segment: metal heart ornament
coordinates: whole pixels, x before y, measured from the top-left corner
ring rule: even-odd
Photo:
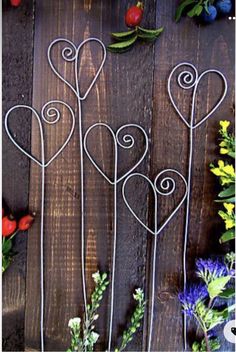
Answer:
[[[83,41],[77,46],[71,41],[67,39],[63,38],[57,38],[49,45],[47,54],[48,56],[48,61],[50,66],[52,70],[60,80],[66,84],[74,93],[77,96],[78,100],[85,100],[93,87],[104,65],[106,58],[106,50],[105,46],[102,41],[96,38],[89,38]],[[85,91],[84,95],[80,95],[80,90],[78,68],[79,60],[81,49],[87,44],[93,42],[98,43],[102,49],[102,59],[100,64],[86,91]],[[66,78],[61,75],[53,63],[52,56],[52,48],[59,43],[65,43],[70,46],[66,46],[61,52],[62,58],[66,61],[71,63],[74,62],[74,70],[75,86],[72,85]]]
[[[225,76],[219,71],[214,69],[210,69],[205,71],[199,75],[197,70],[193,64],[184,62],[179,64],[172,70],[168,79],[168,94],[170,98],[172,104],[177,113],[184,123],[189,129],[195,129],[199,127],[203,123],[214,113],[221,104],[225,97],[227,92],[227,82]],[[223,91],[217,102],[208,113],[204,116],[196,123],[194,123],[195,106],[196,98],[197,93],[199,85],[203,77],[212,74],[216,74],[222,79],[223,83]],[[181,67],[187,67],[185,66],[192,68],[193,72],[187,69],[179,73],[177,80],[178,85],[183,89],[188,90],[193,88],[193,92],[191,106],[191,111],[190,124],[186,117],[182,114],[177,105],[175,101],[171,92],[171,84],[172,78],[177,69]]]
[[[161,232],[167,225],[178,211],[185,200],[187,195],[187,183],[183,175],[179,172],[173,169],[165,169],[158,174],[153,182],[146,176],[140,173],[134,173],[128,176],[125,180],[122,187],[122,193],[123,199],[127,207],[131,213],[140,224],[151,234],[156,236],[160,234]],[[154,209],[154,230],[147,226],[139,217],[136,212],[132,207],[129,202],[126,194],[126,190],[128,185],[128,181],[138,177],[143,178],[150,186],[154,196],[154,204],[155,202]],[[183,182],[185,187],[185,191],[183,196],[178,204],[172,212],[160,227],[158,227],[157,219],[158,205],[158,195],[167,196],[172,195],[176,188],[176,184],[175,180],[171,177],[167,176],[162,179],[160,183],[160,189],[158,184],[160,177],[164,174],[170,172],[178,175]]]
[[[100,174],[112,185],[118,184],[122,180],[128,175],[142,162],[146,155],[148,150],[148,137],[144,129],[140,126],[136,124],[127,124],[120,127],[115,133],[109,125],[105,123],[96,123],[89,128],[86,132],[84,138],[84,150],[91,162]],[[110,134],[112,138],[113,142],[114,152],[114,178],[110,179],[108,176],[100,167],[96,162],[90,152],[87,145],[88,137],[92,130],[97,128],[102,127],[106,129]],[[129,149],[133,147],[135,142],[134,137],[128,133],[124,135],[121,142],[119,138],[120,132],[127,128],[131,128],[129,127],[134,127],[141,131],[144,138],[144,145],[145,143],[144,151],[142,155],[138,161],[126,172],[122,176],[118,178],[117,173],[117,168],[119,152],[118,149],[120,147],[124,149]]]
[[[11,108],[7,113],[5,119],[5,129],[7,134],[9,138],[12,142],[20,151],[37,164],[41,167],[44,168],[48,167],[64,149],[66,147],[70,140],[74,131],[75,125],[75,117],[74,113],[72,109],[69,105],[62,101],[56,100],[45,103],[41,111],[42,120],[37,111],[33,108],[29,106],[25,105],[17,105]],[[40,135],[41,156],[41,160],[39,160],[29,153],[23,148],[22,148],[14,138],[10,131],[8,124],[10,118],[10,114],[15,110],[20,108],[29,109],[32,113],[33,117],[36,118],[39,127]],[[58,149],[51,158],[47,162],[45,159],[45,142],[42,121],[46,123],[51,125],[56,123],[61,119],[61,114],[59,110],[55,107],[48,107],[52,104],[61,104],[67,107],[70,113],[71,119],[71,125],[69,133],[64,142]],[[47,119],[47,118],[54,118],[53,122]]]

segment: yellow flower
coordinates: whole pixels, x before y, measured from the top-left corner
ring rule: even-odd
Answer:
[[[224,167],[224,161],[220,160],[218,162],[219,169],[220,168]]]
[[[220,154],[226,154],[230,151],[228,149],[224,148],[220,148]]]
[[[233,177],[235,177],[235,173],[233,165],[227,165],[222,168],[225,173]]]
[[[229,219],[225,220],[225,226],[226,230],[233,228],[235,225],[235,221],[232,219]]]
[[[225,133],[227,132],[227,128],[229,127],[230,123],[229,121],[225,120],[224,121],[220,121],[220,124],[222,132]]]
[[[226,141],[222,141],[219,145],[221,147],[226,147],[228,145],[224,142]]]
[[[235,207],[235,205],[231,203],[223,203],[224,206],[227,211],[227,212],[230,216],[231,214],[232,216],[233,210]]]
[[[218,168],[213,168],[212,167],[211,172],[217,176],[225,176],[225,173],[223,172]]]

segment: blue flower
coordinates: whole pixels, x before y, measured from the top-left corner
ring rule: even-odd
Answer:
[[[199,302],[203,301],[207,298],[208,294],[208,292],[206,286],[202,284],[198,284],[200,285],[193,285],[188,288],[183,292],[178,295],[178,297],[182,305],[183,309],[183,310],[187,315],[192,316],[193,316],[196,310],[196,307]]]
[[[226,265],[218,260],[212,261],[214,260],[208,259],[206,260],[202,259],[198,259],[196,262],[196,273],[198,277],[202,278],[207,285],[211,282],[217,278],[222,277],[229,275],[230,275],[229,271]]]

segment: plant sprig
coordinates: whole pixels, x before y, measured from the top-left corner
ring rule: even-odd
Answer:
[[[95,284],[95,288],[91,296],[91,303],[87,305],[87,315],[84,316],[83,323],[79,317],[74,318],[70,320],[68,325],[70,329],[71,335],[71,345],[67,352],[76,352],[74,351],[84,352],[88,351],[90,352],[94,350],[94,346],[99,338],[99,334],[95,331],[95,327],[94,322],[98,319],[99,315],[97,311],[99,307],[105,291],[109,283],[106,273],[101,274],[97,272],[92,275]]]
[[[183,310],[185,314],[193,318],[202,331],[203,338],[199,341],[195,341],[192,346],[192,352],[217,351],[220,347],[220,343],[218,338],[212,335],[213,329],[227,320],[230,314],[235,308],[235,304],[226,307],[222,309],[222,299],[226,304],[235,295],[235,291],[231,284],[232,279],[235,279],[235,261],[236,257],[235,253],[231,252],[225,255],[224,260],[200,259],[196,260],[196,275],[202,282],[198,285],[191,284],[184,292],[179,294],[179,299],[182,305]],[[219,214],[224,221],[226,229],[234,233],[235,222],[234,205],[228,197],[234,196],[228,188],[235,184],[235,174],[233,166],[220,160],[218,166],[211,165],[211,171],[220,178],[221,185],[226,188],[223,189],[225,197],[223,203],[225,210],[219,211]],[[235,157],[235,152],[233,144],[234,136],[229,134],[227,129],[231,123],[228,121],[220,121],[221,148],[225,148],[221,153],[233,158]],[[220,242],[229,240],[227,232],[221,237]],[[217,307],[218,301],[220,305]],[[222,192],[219,195],[221,198]],[[222,240],[225,235],[224,241]]]
[[[219,210],[218,215],[223,219],[225,223],[225,227],[226,231],[222,234],[219,240],[220,243],[224,243],[229,241],[235,238],[235,213],[234,209],[235,205],[235,172],[234,165],[227,161],[218,160],[218,165],[210,164],[210,168],[211,172],[219,178],[219,182],[223,189],[218,195],[219,199],[215,201],[221,203],[223,202],[224,210]],[[227,131],[230,125],[230,121],[225,120],[220,121],[220,126],[219,133],[221,137],[219,146],[220,148],[220,154],[227,156],[231,158],[235,159],[235,136]]]
[[[115,347],[115,352],[119,352],[123,351],[126,347],[132,340],[134,335],[141,324],[141,320],[143,319],[145,309],[145,305],[146,303],[144,299],[144,293],[142,289],[138,288],[133,295],[134,300],[137,301],[137,305],[131,318],[131,320],[129,328],[123,332],[122,341],[120,347]]]
[[[108,45],[107,49],[112,52],[117,53],[121,53],[127,51],[132,48],[136,41],[139,40],[150,42],[156,40],[163,31],[165,29],[162,27],[158,29],[147,29],[137,26],[135,29],[124,32],[117,32],[111,33],[111,35],[116,41],[116,43],[111,43],[113,44]]]

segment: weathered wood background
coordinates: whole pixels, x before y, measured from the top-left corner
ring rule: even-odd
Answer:
[[[223,253],[228,249],[217,244],[222,223],[216,215],[218,207],[214,202],[217,192],[216,178],[209,172],[208,164],[218,158],[217,142],[218,120],[233,118],[234,80],[234,22],[222,19],[209,26],[200,26],[190,19],[183,19],[178,25],[173,21],[177,0],[154,1],[146,0],[145,5],[145,19],[143,24],[147,27],[165,27],[165,31],[155,44],[139,44],[131,51],[122,55],[108,54],[107,61],[97,83],[83,106],[83,126],[85,131],[92,123],[100,121],[109,123],[115,130],[124,123],[137,123],[144,127],[150,138],[149,154],[137,170],[153,178],[162,169],[172,167],[186,174],[187,166],[188,131],[173,110],[167,95],[167,78],[173,66],[182,61],[192,62],[201,71],[210,68],[220,69],[226,76],[229,84],[228,95],[221,107],[207,123],[197,130],[195,135],[194,172],[188,257],[189,278],[193,277],[194,262],[196,257]],[[61,99],[76,107],[76,100],[72,93],[50,70],[46,57],[46,50],[52,40],[61,36],[78,43],[85,38],[96,36],[108,44],[110,40],[109,32],[124,29],[123,15],[130,1],[24,0],[22,6],[14,10],[5,2],[3,6],[3,115],[14,104],[29,104],[39,110],[46,101],[53,99]],[[82,299],[80,253],[80,188],[79,143],[77,126],[71,142],[63,153],[46,171],[45,234],[45,334],[46,350],[63,352],[69,345],[68,319],[82,313]],[[3,131],[3,196],[6,203],[13,212],[21,212],[28,208],[39,213],[31,232],[17,236],[14,247],[16,255],[13,263],[3,278],[3,350],[39,350],[39,281],[40,169],[28,161],[11,143]],[[158,241],[156,303],[155,312],[153,351],[180,351],[182,347],[182,324],[181,309],[175,294],[181,289],[182,275],[181,259],[183,242],[184,206],[175,219],[163,232]],[[148,289],[152,239],[128,212],[120,198],[118,202],[119,218],[118,223],[117,268],[115,292],[114,346],[118,342],[122,329],[126,326],[133,303],[131,294],[138,285]],[[98,268],[108,272],[111,268],[112,234],[112,190],[85,157],[86,191],[86,252],[87,282],[90,293],[92,288],[91,274]],[[25,111],[20,110],[10,124],[20,144],[37,155],[39,148],[38,128]],[[99,64],[101,55],[94,44],[86,47],[81,61],[80,78],[83,90]],[[152,224],[153,204],[140,180],[134,193],[130,188],[130,198],[143,220]],[[90,148],[102,156],[102,166],[108,173],[112,173],[111,139],[100,131],[90,139]],[[220,89],[218,82],[210,78],[203,82],[198,100],[197,120],[212,106]],[[47,158],[55,152],[55,139],[59,145],[69,131],[69,120],[67,115],[56,127],[47,129]],[[98,348],[104,351],[108,335],[109,296],[107,292],[102,305],[98,329],[101,336]],[[147,314],[144,325],[128,348],[133,351],[145,350],[147,342]],[[166,199],[159,199],[159,217],[160,223],[179,200],[176,196],[173,203]],[[67,79],[73,80],[71,65],[62,63],[58,50],[54,58]],[[127,157],[124,152],[120,157],[119,172],[124,172],[132,161],[132,153]],[[188,111],[189,97],[178,94],[183,110]],[[233,350],[224,341],[223,350]]]

